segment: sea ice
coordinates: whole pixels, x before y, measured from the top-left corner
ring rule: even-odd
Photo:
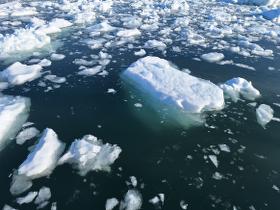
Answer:
[[[33,28],[28,28],[26,29],[18,29],[12,34],[10,34],[0,37],[0,59],[4,59],[16,53],[21,53],[35,49],[39,49],[50,43],[51,39],[50,37],[43,33],[37,31]]]
[[[266,124],[268,124],[272,119],[273,121],[273,116],[274,112],[272,108],[268,105],[264,104],[261,104],[256,110],[256,114],[258,123],[265,128]]]
[[[224,102],[223,91],[217,86],[210,82],[190,75],[179,70],[173,66],[166,60],[155,57],[148,56],[140,59],[131,65],[127,70],[123,72],[123,77],[135,87],[141,91],[146,92],[156,100],[160,101],[172,107],[176,107],[180,110],[183,110],[189,113],[200,113],[204,111],[219,110],[223,108]]]
[[[30,105],[30,100],[27,98],[16,96],[18,97],[8,96],[0,96],[0,146],[0,150],[2,150],[6,145],[7,141],[15,136],[16,134],[20,129],[26,120],[28,116]]]
[[[64,56],[66,55],[60,54],[53,53],[53,55],[52,53],[50,59],[53,61],[57,61],[62,60],[66,57]]]
[[[41,76],[41,74],[42,66],[36,64],[34,65],[26,65],[19,62],[16,62],[5,69],[1,72],[0,73],[0,80],[7,82],[11,85],[20,85],[34,80]]]
[[[119,201],[115,198],[109,198],[111,199],[107,199],[105,206],[105,210],[113,210],[119,203]]]
[[[137,210],[141,208],[142,204],[142,197],[140,193],[136,190],[128,190],[128,191],[125,196],[124,201],[121,202],[120,206],[120,210]]]
[[[34,127],[29,127],[31,128],[27,128],[20,132],[16,137],[16,143],[20,145],[24,144],[26,141],[31,139],[39,135],[40,131]]]
[[[210,53],[204,54],[200,57],[204,60],[212,63],[217,62],[218,62],[224,59],[224,55],[222,53],[212,52]]]
[[[112,145],[108,143],[104,144],[93,135],[87,135],[80,139],[76,139],[71,145],[68,151],[60,158],[59,163],[60,164],[68,163],[73,164],[75,168],[79,170],[80,175],[84,176],[90,171],[109,171],[111,166],[119,156],[121,152],[121,148],[116,145]]]
[[[37,196],[38,192],[34,191],[35,192],[29,192],[26,196],[18,198],[16,200],[18,204],[23,205],[21,204],[26,204],[32,202],[35,198]]]
[[[137,29],[124,29],[126,30],[122,30],[118,32],[117,31],[117,36],[126,38],[128,37],[132,37],[141,35],[141,32]]]
[[[254,100],[259,97],[260,97],[260,92],[255,88],[253,86],[251,82],[246,80],[246,79],[238,77],[239,78],[234,78],[230,80],[229,80],[220,86],[223,90],[225,92],[226,96],[230,97],[234,102],[237,102],[240,97],[240,95],[246,99],[249,100]]]
[[[18,175],[24,175],[30,178],[31,179],[38,178],[44,176],[49,175],[55,167],[60,156],[63,151],[64,147],[64,144],[60,142],[58,138],[56,133],[51,129],[47,128],[48,129],[45,129],[38,143],[33,150],[28,156],[26,160],[20,165],[18,171]]]

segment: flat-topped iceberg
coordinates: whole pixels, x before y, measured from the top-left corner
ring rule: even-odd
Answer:
[[[213,62],[218,62],[224,59],[224,55],[222,53],[212,52],[211,53],[203,54],[201,57],[202,59],[208,62],[215,63]]]
[[[31,179],[38,178],[44,176],[49,175],[56,166],[58,160],[64,148],[64,144],[59,140],[56,133],[51,129],[47,128],[48,129],[45,129],[38,143],[35,147],[33,151],[29,154],[27,158],[19,167],[18,171],[18,175],[23,175]]]
[[[27,98],[16,96],[18,97],[8,96],[0,96],[0,150],[2,150],[6,144],[9,139],[13,138],[20,129],[26,120],[28,116],[30,105],[30,100]]]
[[[180,110],[190,113],[200,113],[204,111],[221,110],[224,106],[224,98],[222,89],[210,82],[190,75],[177,69],[166,60],[156,57],[148,56],[140,59],[131,65],[123,73],[123,77],[137,89],[149,95],[158,102],[161,102],[171,107],[175,107]]]
[[[34,64],[36,65],[26,65],[19,62],[16,62],[8,67],[0,73],[0,81],[8,82],[11,85],[20,85],[33,80],[36,79],[41,76],[41,74],[42,66],[40,65]]]
[[[259,97],[261,95],[259,91],[254,87],[253,86],[251,82],[246,80],[246,79],[238,77],[239,78],[234,78],[225,82],[225,83],[220,86],[223,89],[226,96],[231,98],[234,102],[237,102],[241,96],[246,99],[249,100],[254,100]]]
[[[82,139],[78,139],[74,141],[71,145],[69,149],[59,160],[59,164],[68,163],[73,164],[73,166],[79,170],[80,175],[86,175],[90,171],[110,171],[110,165],[113,164],[118,157],[121,152],[121,148],[116,145],[112,145],[108,143],[104,144],[93,135],[85,135]]]

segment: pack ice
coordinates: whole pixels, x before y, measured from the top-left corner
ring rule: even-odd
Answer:
[[[0,146],[0,150],[2,150],[6,144],[8,140],[14,137],[15,135],[20,129],[26,120],[28,116],[30,105],[30,100],[27,98],[16,96],[17,97],[9,96],[0,96]]]
[[[68,163],[73,164],[73,166],[79,170],[80,175],[84,176],[90,171],[94,170],[97,171],[110,171],[110,165],[113,164],[118,157],[121,152],[121,148],[116,145],[112,145],[108,143],[104,144],[93,135],[85,135],[82,139],[78,139],[74,141],[71,145],[69,149],[59,160],[59,164]]]
[[[224,104],[223,90],[211,82],[190,75],[184,72],[179,70],[168,62],[169,61],[156,57],[148,56],[140,59],[131,65],[123,73],[123,77],[136,88],[141,91],[148,94],[157,101],[159,101],[171,107],[175,107],[188,113],[200,113],[204,111],[219,110],[223,108]]]

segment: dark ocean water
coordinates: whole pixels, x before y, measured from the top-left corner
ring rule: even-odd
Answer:
[[[138,59],[130,50],[113,49],[109,53],[112,57],[112,61],[106,68],[110,75],[104,77],[100,76],[86,77],[77,75],[78,67],[71,62],[78,56],[67,54],[76,50],[85,55],[94,54],[94,52],[70,39],[59,48],[60,52],[66,54],[66,58],[61,61],[53,62],[51,66],[44,68],[59,76],[65,76],[68,80],[61,87],[49,92],[44,92],[45,88],[37,86],[39,79],[22,86],[14,87],[3,92],[4,94],[25,96],[30,98],[32,104],[28,121],[33,122],[40,131],[47,127],[54,129],[57,133],[60,140],[70,145],[75,138],[80,138],[86,134],[92,134],[106,142],[119,145],[122,149],[121,157],[113,164],[111,172],[90,172],[84,177],[79,176],[69,165],[58,166],[50,176],[35,180],[31,190],[38,190],[43,186],[50,187],[52,194],[50,203],[56,202],[59,210],[103,210],[107,198],[115,197],[121,200],[130,187],[126,183],[131,175],[138,179],[138,189],[143,197],[142,209],[149,210],[156,208],[147,201],[159,193],[164,193],[166,198],[162,209],[171,210],[180,209],[180,202],[185,201],[188,205],[188,210],[232,210],[235,205],[237,209],[278,210],[280,205],[280,193],[273,189],[273,185],[280,187],[280,123],[272,122],[264,129],[256,122],[255,109],[248,105],[249,101],[241,101],[234,103],[227,101],[226,109],[215,113],[209,113],[205,116],[207,124],[215,127],[214,129],[203,125],[186,128],[180,124],[172,123],[161,114],[150,110],[149,102],[139,94],[128,88],[120,78],[121,72]],[[280,84],[280,57],[277,53],[273,60],[264,58],[247,58],[225,53],[227,58],[256,67],[256,72],[231,65],[221,65],[192,60],[201,53],[202,49],[192,48],[187,52],[175,53],[168,49],[166,56],[157,51],[147,51],[147,54],[164,58],[172,62],[180,68],[188,68],[194,76],[209,80],[217,84],[238,76],[246,78],[262,93],[262,97],[257,99],[257,103],[264,103],[272,106],[276,117],[280,117],[280,108],[272,104],[280,102]],[[17,145],[13,140],[0,154],[0,207],[6,203],[22,210],[29,210],[37,208],[33,204],[17,206],[15,199],[9,192],[11,174],[25,159],[29,152],[27,148],[35,143],[35,139],[22,146]],[[212,154],[219,144],[226,144],[231,148],[231,153],[221,152],[218,156],[219,165],[217,169],[206,157]],[[225,177],[220,180],[212,179],[215,172],[221,173]],[[117,94],[107,94],[107,88],[115,88]],[[135,102],[143,104],[142,108],[134,107]],[[1,63],[0,69],[4,69],[8,64]],[[274,71],[268,70],[268,66],[276,67]],[[203,48],[203,52],[212,51]],[[51,209],[49,204],[45,209]]]

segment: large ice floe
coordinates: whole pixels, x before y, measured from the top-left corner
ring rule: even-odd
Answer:
[[[60,164],[68,163],[72,164],[74,168],[78,170],[80,175],[86,175],[90,171],[110,171],[110,165],[113,164],[118,157],[121,152],[121,148],[116,145],[112,145],[108,143],[104,144],[93,135],[85,135],[82,139],[78,139],[73,142],[70,147],[68,151],[60,158],[59,163]]]
[[[1,96],[0,94],[0,150],[2,150],[7,143],[8,143],[11,138],[13,138],[20,129],[26,120],[28,116],[30,105],[30,101],[28,98],[16,96],[17,97],[9,96]]]
[[[166,60],[156,57],[148,56],[140,59],[128,67],[122,74],[123,78],[131,84],[137,89],[148,94],[149,95],[158,102],[163,103],[167,105],[189,113],[200,113],[204,111],[210,111],[223,109],[224,103],[223,90],[209,81],[192,76],[178,69]]]
[[[261,5],[274,6],[272,7],[280,6],[280,1],[278,0],[226,0],[231,2],[234,3],[245,4],[254,5],[263,6]]]
[[[238,77],[239,78],[234,78],[227,81],[223,84],[219,86],[223,89],[223,90],[226,96],[230,98],[235,102],[237,102],[240,98],[240,96],[248,100],[254,100],[259,97],[260,97],[261,93],[254,87],[253,86],[251,82],[246,80],[246,79]]]
[[[34,64],[36,65],[26,65],[19,62],[16,62],[8,67],[0,73],[0,81],[9,83],[11,85],[20,85],[33,80],[36,79],[41,76],[41,74],[42,66],[40,65]]]

